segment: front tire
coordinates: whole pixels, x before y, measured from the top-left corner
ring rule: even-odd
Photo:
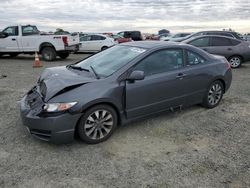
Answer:
[[[230,64],[232,68],[239,68],[241,66],[242,62],[242,58],[238,56],[233,56],[229,58],[228,61]]]
[[[208,88],[206,93],[204,97],[202,105],[205,107],[210,109],[216,107],[220,102],[223,96],[224,91],[224,87],[221,81],[217,80],[218,81],[213,82]]]
[[[43,48],[41,52],[42,58],[43,60],[48,61],[54,61],[56,58],[56,52],[54,48],[52,47],[46,47],[44,48]]]
[[[107,105],[98,105],[93,107],[86,111],[80,120],[80,121],[77,128],[78,134],[81,140],[82,140],[89,144],[96,144],[104,141],[108,139],[113,133],[117,126],[117,114],[115,110],[111,107]]]

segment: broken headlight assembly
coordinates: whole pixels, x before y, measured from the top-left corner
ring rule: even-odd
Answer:
[[[43,106],[43,110],[46,112],[59,112],[67,110],[71,108],[77,104],[77,102],[70,102],[66,103],[47,103]]]

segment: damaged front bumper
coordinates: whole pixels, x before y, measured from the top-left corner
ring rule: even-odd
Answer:
[[[79,119],[82,114],[71,114],[67,112],[56,114],[52,114],[48,116],[41,115],[41,109],[44,104],[38,94],[34,98],[33,92],[37,92],[32,89],[29,93],[22,98],[20,107],[21,117],[23,124],[31,135],[41,140],[53,143],[58,144],[68,143],[73,141],[74,137],[75,128]],[[29,95],[33,95],[33,97],[30,99]]]

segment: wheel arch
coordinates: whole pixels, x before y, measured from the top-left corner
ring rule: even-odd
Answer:
[[[105,101],[106,102],[102,101],[104,102],[98,101],[100,102],[93,103],[82,108],[81,113],[82,114],[80,118],[78,120],[75,126],[74,134],[76,138],[77,134],[77,128],[81,120],[82,116],[86,111],[95,106],[100,105],[107,105],[113,108],[115,111],[117,115],[118,126],[121,125],[122,122],[121,115],[119,112],[119,108],[112,102],[108,101],[109,102]]]
[[[232,55],[227,58],[228,60],[233,57],[236,56],[241,58],[242,62],[244,62],[244,57],[242,55],[234,54]]]
[[[107,105],[113,108],[115,111],[117,115],[118,123],[118,125],[120,125],[122,120],[121,117],[122,119],[121,115],[118,105],[117,106],[114,102],[110,101],[106,101],[107,100],[103,101],[95,101],[90,103],[83,106],[79,112],[79,113],[83,114],[88,110],[93,107],[99,105]],[[76,126],[77,126],[81,118],[78,121]]]
[[[101,47],[101,51],[102,50],[109,48],[107,45],[105,45]]]
[[[40,54],[42,50],[43,49],[46,47],[51,47],[55,49],[54,45],[49,42],[42,42],[44,43],[40,44],[39,49]]]
[[[210,82],[209,86],[210,85],[214,82],[216,81],[220,81],[222,83],[223,87],[223,93],[225,93],[226,88],[226,84],[225,80],[221,77],[218,77],[214,79]]]

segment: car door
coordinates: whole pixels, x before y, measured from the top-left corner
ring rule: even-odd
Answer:
[[[222,37],[216,37],[212,36],[214,37],[210,37],[210,44],[209,53],[220,55],[227,57],[227,58],[234,54],[234,48],[233,44],[232,44],[230,39]]]
[[[103,46],[107,46],[107,44],[105,44],[106,40],[105,41],[106,37],[98,35],[94,35],[92,36],[93,46],[93,50],[96,51],[101,51],[101,50]]]
[[[79,51],[86,52],[86,51],[90,51],[90,49],[89,45],[90,47],[91,35],[87,35],[80,38],[80,44],[81,44],[79,48]]]
[[[39,31],[38,31],[36,26],[28,25],[24,26],[21,26],[21,31],[22,35],[21,36],[23,37],[20,37],[19,41],[22,45],[22,50],[25,52],[35,51],[36,50],[38,45],[36,44],[40,41],[38,39]]]
[[[185,49],[185,54],[186,58],[185,67],[182,72],[185,76],[182,89],[186,94],[186,100],[185,105],[192,105],[197,104],[202,102],[204,96],[208,86],[213,78],[213,76],[210,71],[211,67],[209,61],[204,57],[196,52],[193,51],[189,49]]]
[[[132,70],[139,70],[144,71],[145,75],[145,79],[133,82],[126,81],[126,112],[129,119],[163,110],[172,107],[181,106],[184,102],[186,93],[181,89],[187,84],[184,79],[185,77],[182,72],[183,68],[183,49],[165,49],[153,53],[145,58],[136,65]]]
[[[6,33],[7,33],[7,36],[2,36],[2,38],[0,38],[0,51],[3,52],[19,52],[19,45],[17,40],[19,32],[18,31],[18,27],[16,26],[10,26],[12,27],[8,27],[1,32]]]

